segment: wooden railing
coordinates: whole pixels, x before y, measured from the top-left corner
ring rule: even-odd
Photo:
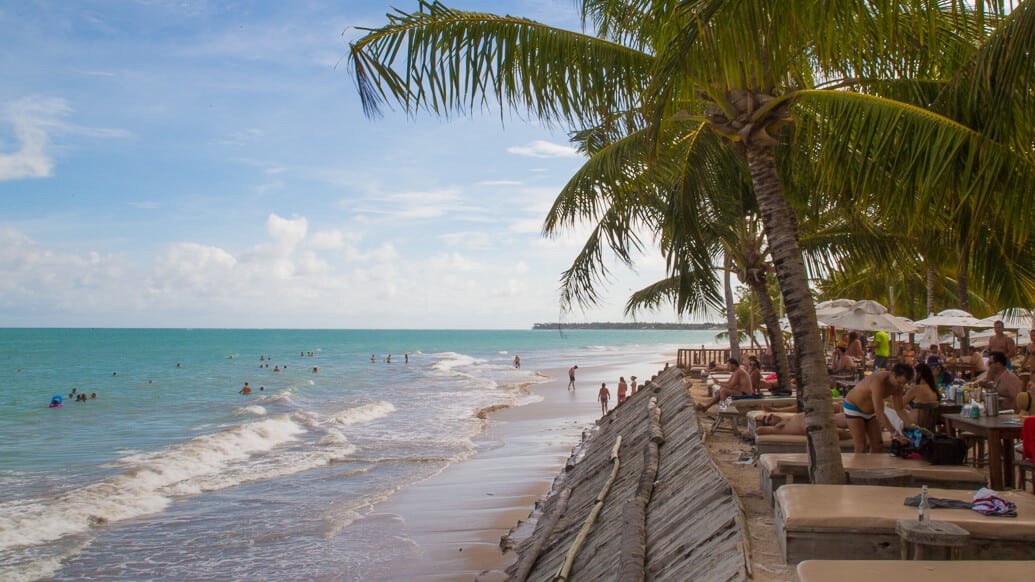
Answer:
[[[727,348],[684,348],[677,351],[677,367],[687,370],[694,368],[705,368],[712,362],[719,366],[724,366],[731,356],[731,350]],[[753,355],[762,360],[766,350],[762,348],[740,348],[742,361]]]

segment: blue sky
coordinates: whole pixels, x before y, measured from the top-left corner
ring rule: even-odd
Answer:
[[[345,56],[348,41],[359,36],[354,27],[379,27],[391,6],[413,11],[416,1],[40,0],[0,4],[0,198],[0,326],[383,328],[525,328],[538,321],[619,321],[627,294],[663,276],[663,263],[653,253],[638,261],[635,274],[619,266],[605,302],[596,309],[560,315],[557,282],[585,240],[586,229],[552,241],[539,236],[542,221],[557,192],[583,161],[568,147],[565,131],[490,112],[460,119],[410,118],[396,109],[375,120],[364,117]],[[520,15],[567,28],[580,26],[571,0],[510,0],[499,2],[448,1],[449,6]],[[673,321],[671,311],[639,315],[645,321]]]

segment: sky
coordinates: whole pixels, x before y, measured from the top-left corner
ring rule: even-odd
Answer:
[[[0,3],[0,327],[131,327],[524,329],[536,322],[630,321],[623,308],[629,293],[665,276],[663,260],[653,251],[638,259],[634,271],[609,261],[614,276],[597,308],[561,312],[558,281],[586,240],[587,224],[553,240],[541,236],[542,221],[558,192],[584,161],[568,144],[566,130],[489,110],[460,118],[411,117],[396,108],[375,119],[364,116],[346,56],[348,43],[362,34],[355,27],[381,27],[390,9],[416,10],[417,0],[35,0]],[[450,7],[519,15],[571,30],[581,26],[571,0],[456,1]],[[677,321],[671,309],[637,314],[639,321]]]

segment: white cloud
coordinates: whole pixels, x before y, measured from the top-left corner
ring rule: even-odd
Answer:
[[[457,247],[470,250],[487,250],[495,247],[493,236],[485,232],[471,232],[462,232],[446,233],[438,236],[439,240],[443,241],[447,246],[456,248]]]
[[[0,153],[0,181],[30,178],[48,178],[53,172],[53,159],[48,151],[49,139],[47,128],[54,125],[56,117],[67,114],[69,109],[63,100],[55,99],[40,100],[24,99],[9,106],[5,112],[3,121],[11,124],[18,149],[12,153]]]
[[[477,185],[484,186],[519,186],[523,184],[523,182],[514,180],[486,180],[477,182]]]
[[[270,214],[267,220],[266,229],[271,238],[272,238],[281,245],[288,248],[293,248],[305,238],[308,230],[308,221],[304,218],[297,217],[292,219],[286,219],[274,214]]]
[[[576,157],[580,155],[576,149],[569,146],[557,144],[543,140],[536,140],[523,146],[514,146],[507,148],[507,152],[512,154],[538,158],[565,158]]]
[[[307,243],[309,247],[316,250],[333,250],[342,248],[345,243],[345,239],[344,234],[340,231],[333,230],[329,231],[323,231],[314,233]]]
[[[513,233],[530,234],[538,234],[541,232],[543,224],[543,220],[539,219],[523,219],[511,222],[507,230]]]
[[[428,264],[432,272],[439,273],[450,273],[463,272],[468,273],[477,271],[483,268],[478,263],[467,258],[459,253],[450,253],[435,255],[428,260]]]
[[[94,138],[124,138],[130,135],[127,131],[118,129],[85,127],[66,123],[62,119],[73,111],[64,99],[45,97],[41,98],[24,98],[8,105],[0,115],[0,124],[10,124],[17,149],[11,153],[0,153],[0,181],[34,178],[46,178],[52,175],[54,167],[53,155],[50,149],[52,134],[60,133],[81,135]]]

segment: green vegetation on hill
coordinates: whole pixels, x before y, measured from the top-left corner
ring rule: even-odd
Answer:
[[[623,322],[594,322],[590,323],[534,323],[532,329],[537,330],[576,329],[610,329],[657,330],[722,330],[721,325],[710,323],[669,323]]]

